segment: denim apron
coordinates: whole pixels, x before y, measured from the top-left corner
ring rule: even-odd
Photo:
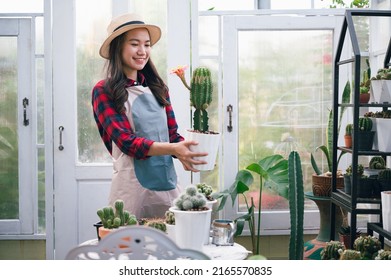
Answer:
[[[120,199],[124,200],[125,208],[138,218],[159,217],[163,217],[166,210],[171,206],[174,199],[178,196],[180,191],[177,186],[177,177],[174,165],[172,155],[157,156],[153,156],[143,160],[139,160],[124,154],[120,150],[116,145],[113,145],[113,172],[111,189],[109,199],[110,205],[113,205],[116,199]],[[129,95],[127,102],[125,103],[126,113],[134,132],[137,136],[153,140],[157,142],[169,142],[169,136],[167,126],[167,119],[165,108],[158,103],[148,87],[144,87],[140,85],[127,88]]]

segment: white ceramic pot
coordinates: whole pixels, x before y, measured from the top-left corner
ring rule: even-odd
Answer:
[[[204,244],[206,228],[208,223],[208,216],[210,220],[211,209],[206,210],[202,211],[184,211],[180,210],[176,207],[171,207],[169,210],[173,212],[175,216],[175,240],[177,245],[182,248],[191,249],[201,251]]]
[[[391,103],[391,81],[389,80],[372,80],[370,89],[371,91],[371,101],[378,103],[382,103],[386,102]]]
[[[391,152],[391,119],[381,118],[376,118],[376,130],[378,146],[378,150],[382,152]]]
[[[220,141],[220,133],[216,134],[210,134],[195,132],[188,130],[187,129],[186,140],[194,140],[198,142],[198,145],[191,145],[190,150],[194,152],[207,152],[208,154],[207,156],[198,158],[197,157],[194,159],[205,160],[208,164],[198,165],[193,165],[193,167],[201,171],[213,170],[215,165],[218,150]]]
[[[383,228],[388,231],[391,232],[391,191],[382,191],[381,194],[382,214],[383,224]]]
[[[208,212],[207,223],[207,224],[205,228],[205,235],[204,244],[206,245],[210,243],[210,235],[211,231],[212,217],[211,218],[214,205],[216,205],[217,201],[218,200],[208,201],[207,199],[206,207],[207,207],[212,210],[209,214]]]
[[[166,226],[166,232],[169,238],[170,237],[175,243],[175,225],[165,223],[167,224],[165,224]]]

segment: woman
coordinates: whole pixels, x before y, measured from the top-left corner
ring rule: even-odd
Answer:
[[[102,45],[99,52],[102,57],[108,59],[106,76],[105,80],[99,81],[95,86],[92,93],[92,101],[94,116],[99,132],[106,147],[112,156],[113,160],[113,174],[109,202],[111,206],[117,198],[124,200],[125,208],[138,218],[163,217],[166,211],[180,192],[172,157],[176,157],[187,171],[197,171],[191,164],[205,164],[205,162],[192,158],[206,155],[206,153],[196,153],[190,151],[189,146],[198,144],[192,141],[186,141],[177,131],[177,125],[171,104],[167,87],[157,72],[150,58],[151,48],[160,38],[161,34],[160,28],[154,25],[145,24],[137,14],[126,14],[113,19],[108,27],[108,36]]]

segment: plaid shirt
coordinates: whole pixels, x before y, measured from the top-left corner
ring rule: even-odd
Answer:
[[[94,118],[96,122],[101,137],[108,151],[112,154],[112,142],[114,142],[123,153],[132,157],[139,159],[144,159],[148,158],[148,152],[154,141],[146,138],[138,137],[133,131],[130,125],[130,123],[125,113],[118,113],[115,108],[110,96],[104,90],[105,81],[101,80],[94,86],[92,93],[92,102]],[[184,141],[183,137],[176,132],[178,128],[173,109],[171,105],[165,107],[167,118],[167,126],[169,134],[170,143]],[[143,86],[147,86],[143,75],[139,74],[139,79]],[[136,81],[129,79],[126,87],[134,86]],[[167,94],[167,100],[170,101],[168,93]]]

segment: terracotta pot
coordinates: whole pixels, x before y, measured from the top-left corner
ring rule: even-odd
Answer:
[[[367,104],[369,102],[370,98],[370,94],[368,93],[360,93],[359,100],[360,98],[360,103],[363,104]]]
[[[345,135],[344,137],[345,143],[345,147],[347,148],[351,148],[352,146],[352,136],[350,135]]]
[[[320,196],[329,197],[331,193],[332,177],[330,176],[319,175],[313,174],[312,177],[312,188],[314,196]],[[337,188],[339,189],[343,189],[344,187],[344,178],[342,177],[338,177],[337,180]]]
[[[101,240],[117,229],[108,229],[103,227],[99,227],[98,232],[99,232],[99,236]],[[125,237],[127,238],[123,238],[121,239],[125,241],[128,242],[132,239],[129,237]],[[127,248],[128,246],[123,245],[119,245],[120,248]]]

